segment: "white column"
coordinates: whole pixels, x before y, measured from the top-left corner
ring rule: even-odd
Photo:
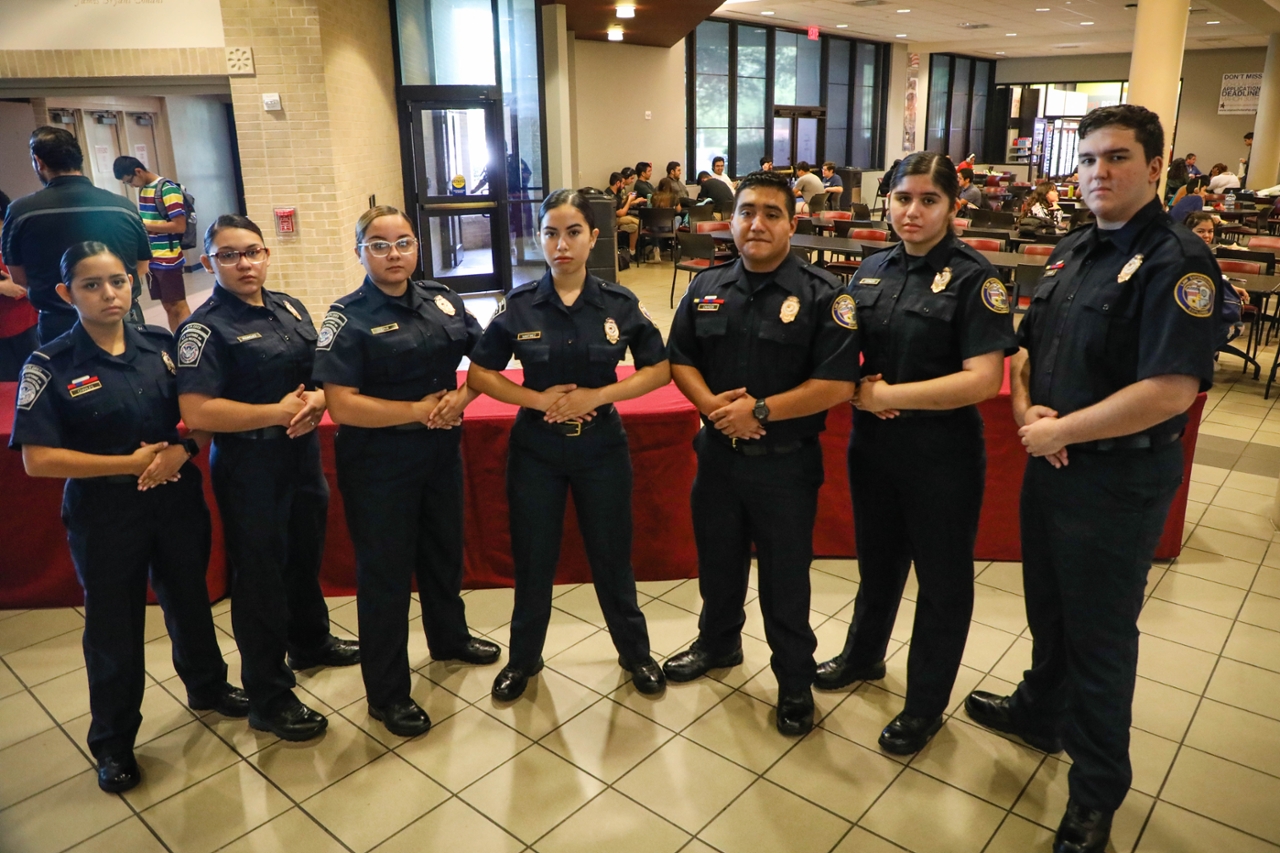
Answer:
[[[1166,146],[1163,154],[1166,167],[1169,161],[1177,114],[1179,90],[1188,18],[1187,0],[1139,0],[1136,16],[1134,42],[1130,66],[1127,103],[1145,107],[1159,115],[1164,130]],[[1165,178],[1161,176],[1160,193],[1164,192]]]
[[[542,26],[546,112],[548,173],[546,186],[549,190],[572,186],[572,127],[571,118],[569,40],[571,36],[567,29],[566,8],[562,3],[542,6]]]
[[[1280,167],[1280,33],[1272,33],[1269,39],[1255,124],[1247,186],[1251,189],[1263,189],[1277,184]]]

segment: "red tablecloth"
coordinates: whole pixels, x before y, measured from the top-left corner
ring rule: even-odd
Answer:
[[[696,412],[671,384],[643,398],[618,404],[628,432],[634,467],[634,563],[637,577],[645,581],[696,576],[696,558],[688,500],[697,464],[690,444],[699,424]],[[0,451],[0,608],[76,605],[82,602],[59,515],[62,481],[26,477],[18,452]],[[516,409],[483,396],[468,408],[462,442],[466,509],[466,585],[471,586],[509,586],[512,576],[505,491],[505,464],[508,434]],[[1006,388],[1001,396],[980,405],[986,423],[987,481],[976,551],[979,560],[1020,560],[1018,498],[1026,458],[1013,425]],[[832,557],[855,557],[851,505],[844,456],[852,423],[851,408],[842,405],[830,412],[822,440],[826,470],[814,534],[815,554]],[[333,450],[334,425],[326,419],[321,428],[322,463],[332,490],[322,583],[329,595],[353,594],[355,564],[336,479]],[[1179,554],[1191,463],[1204,395],[1195,402],[1184,443],[1186,475],[1156,555],[1166,560]],[[570,499],[558,582],[584,582],[590,578]],[[211,600],[226,593],[220,521],[209,486],[206,452],[199,460],[214,521],[214,551],[208,577]],[[0,441],[7,445],[17,386],[0,382]],[[520,381],[520,371],[511,371],[513,380]]]

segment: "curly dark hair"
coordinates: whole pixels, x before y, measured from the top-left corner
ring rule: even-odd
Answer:
[[[1116,126],[1133,130],[1137,141],[1142,145],[1147,162],[1163,155],[1165,137],[1163,128],[1157,115],[1143,106],[1129,104],[1117,105],[1097,108],[1089,112],[1080,122],[1078,128],[1078,139],[1083,140],[1095,131],[1105,127]]]

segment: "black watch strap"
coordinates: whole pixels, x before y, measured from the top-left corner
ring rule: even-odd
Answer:
[[[765,425],[768,420],[770,412],[766,402],[764,398],[757,398],[753,407],[752,414],[761,425]]]
[[[189,458],[193,458],[199,454],[200,450],[200,446],[195,439],[189,437],[182,440],[182,443],[188,454]]]

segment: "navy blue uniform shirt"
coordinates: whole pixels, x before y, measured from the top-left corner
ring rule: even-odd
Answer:
[[[571,306],[565,306],[556,291],[549,271],[538,281],[519,286],[507,295],[505,306],[490,322],[479,345],[471,355],[472,362],[486,369],[503,370],[514,353],[524,369],[524,387],[540,392],[559,384],[573,384],[585,388],[598,388],[617,382],[616,367],[630,347],[637,370],[667,360],[661,334],[630,289],[587,275],[582,292]]]
[[[856,382],[860,378],[858,321],[854,302],[834,275],[788,255],[776,270],[760,276],[761,285],[754,291],[741,260],[697,274],[677,307],[668,342],[668,351],[672,364],[697,367],[713,395],[744,386],[752,398],[763,398],[790,390],[810,379]],[[825,428],[825,411],[808,416],[769,423],[764,443],[779,443],[812,438]]]
[[[1009,295],[992,266],[979,252],[950,234],[924,256],[908,256],[902,243],[866,257],[848,289],[857,304],[865,375],[883,374],[884,380],[892,384],[924,381],[960,372],[966,359],[993,352],[1011,355],[1019,349],[1013,328]]]
[[[317,332],[307,310],[300,301],[274,291],[262,289],[263,307],[251,305],[216,283],[212,294],[179,328],[177,341],[178,387],[180,393],[194,393],[250,404],[274,404],[302,384],[313,390],[312,375]]]
[[[472,352],[483,332],[477,320],[467,311],[461,297],[442,284],[428,280],[410,282],[403,297],[389,297],[367,277],[361,287],[332,304],[319,329],[312,379],[318,384],[330,383],[357,388],[363,395],[398,401],[415,401],[441,390],[454,390],[457,386],[456,370],[462,358]]]
[[[21,373],[10,447],[17,450],[26,445],[62,448],[98,455],[129,455],[143,443],[179,442],[179,413],[172,337],[166,328],[125,325],[126,350],[118,357],[102,350],[78,323],[70,331],[35,351],[25,364]]]
[[[1031,404],[1048,406],[1063,416],[1089,406],[1142,379],[1173,374],[1197,377],[1202,392],[1212,385],[1221,296],[1221,273],[1208,247],[1190,230],[1174,225],[1155,198],[1119,230],[1100,230],[1093,224],[1068,233],[1052,254],[1018,333],[1019,344],[1030,353]],[[1147,431],[1158,436],[1177,431],[1187,424],[1183,413]]]

